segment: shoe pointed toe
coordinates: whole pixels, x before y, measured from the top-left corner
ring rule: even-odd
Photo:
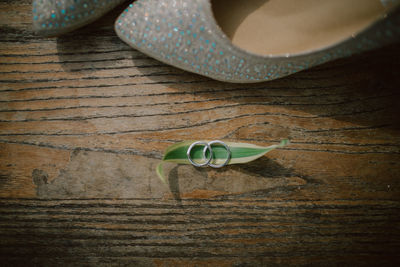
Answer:
[[[133,3],[120,15],[115,24],[116,33],[121,39],[132,47],[158,60],[182,69],[218,80],[234,82],[241,82],[258,81],[265,78],[264,63],[254,62],[252,67],[246,63],[248,58],[247,54],[232,46],[230,41],[217,26],[213,18],[209,1],[201,0],[185,1],[150,0],[146,1],[137,1]]]

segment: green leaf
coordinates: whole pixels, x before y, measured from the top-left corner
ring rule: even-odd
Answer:
[[[162,161],[157,165],[156,170],[156,172],[159,177],[162,181],[162,182],[166,184],[166,181],[163,170],[163,161]]]
[[[272,150],[289,144],[289,140],[282,140],[280,144],[264,147],[246,143],[225,142],[225,144],[229,146],[231,153],[231,158],[228,164],[241,164],[253,161],[261,157],[268,152]],[[166,180],[164,175],[162,166],[163,162],[171,162],[181,164],[191,164],[187,157],[187,151],[189,147],[194,141],[185,141],[170,146],[166,150],[161,163],[157,165],[156,171],[161,180],[166,184]],[[213,158],[212,163],[217,164],[221,164],[225,162],[227,157],[227,151],[223,146],[217,145],[212,145]],[[190,153],[193,160],[201,162],[203,159],[203,146],[195,146]]]

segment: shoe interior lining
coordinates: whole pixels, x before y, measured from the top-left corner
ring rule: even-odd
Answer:
[[[214,15],[217,22],[223,31],[236,46],[253,53],[264,55],[275,55],[296,54],[312,50],[320,49],[341,41],[362,30],[386,12],[380,0],[212,0],[212,6]]]

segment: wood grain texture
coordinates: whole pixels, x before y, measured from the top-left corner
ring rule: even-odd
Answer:
[[[111,27],[123,6],[91,25],[63,37],[46,39],[35,36],[31,30],[31,1],[1,1],[0,8],[0,265],[51,266],[60,264],[68,266],[239,266],[294,265],[400,265],[400,118],[400,75],[400,48],[395,45],[337,61],[281,79],[265,83],[245,85],[221,83],[165,65],[130,48],[117,38]],[[268,146],[285,138],[291,139],[291,146],[271,152],[253,163],[214,170],[169,164],[165,167],[169,185],[163,185],[154,170],[167,146],[183,140],[220,139]]]

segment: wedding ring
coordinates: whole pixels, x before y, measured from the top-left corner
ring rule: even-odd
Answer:
[[[212,155],[212,145],[214,144],[218,144],[224,146],[227,152],[227,157],[224,163],[220,164],[215,164],[211,163],[211,160],[208,164],[208,166],[215,168],[220,168],[225,166],[229,163],[231,156],[231,152],[229,147],[223,142],[218,140],[215,140],[210,142],[207,144],[211,147],[210,148],[209,150]],[[207,148],[206,146],[203,150],[203,158],[207,157],[206,156]],[[213,158],[212,156],[211,154],[211,158]]]
[[[195,167],[200,167],[209,165],[212,159],[212,153],[211,146],[206,142],[202,141],[198,141],[193,143],[188,147],[187,154],[188,159],[192,165],[197,166]],[[199,146],[197,145],[204,145],[203,155],[203,160],[205,160],[205,162],[201,163],[196,163],[191,157],[191,151],[195,146]],[[208,159],[207,159],[205,154],[204,151],[208,150],[207,149],[210,151],[210,155]]]
[[[187,157],[191,164],[197,167],[208,166],[215,168],[220,168],[226,166],[229,162],[231,158],[231,152],[229,146],[228,146],[223,142],[218,140],[214,140],[209,142],[199,141],[192,143],[189,147],[187,151]],[[217,144],[223,146],[224,146],[227,152],[227,157],[224,163],[220,164],[214,164],[212,163],[213,157],[212,145],[215,145],[213,144]],[[204,162],[202,163],[198,163],[193,160],[191,156],[191,152],[194,147],[196,146],[200,146],[200,145],[204,146],[203,151],[203,158]],[[207,158],[207,149],[209,151],[209,155]]]

